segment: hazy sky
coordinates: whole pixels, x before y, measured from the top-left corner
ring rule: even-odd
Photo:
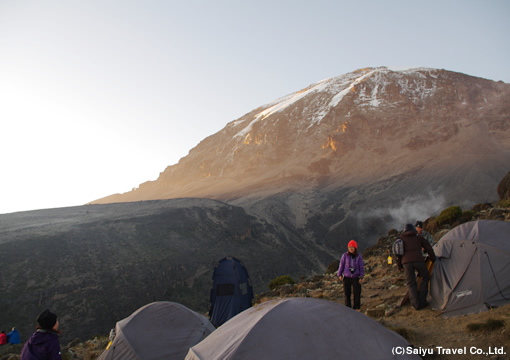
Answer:
[[[267,0],[248,1],[238,0],[179,1],[84,0],[80,1],[0,0],[0,213],[79,205],[111,194],[126,192],[146,181],[156,179],[167,166],[175,164],[202,140],[253,109],[319,81],[366,67],[389,66],[419,66],[446,69],[510,84],[510,0],[417,1]]]

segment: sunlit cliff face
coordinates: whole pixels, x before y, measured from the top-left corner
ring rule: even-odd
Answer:
[[[243,144],[248,145],[252,144],[257,145],[261,145],[266,143],[270,140],[268,140],[268,135],[266,134],[258,134],[253,137],[251,132],[247,134],[244,139]]]
[[[325,149],[330,148],[335,151],[337,150],[337,144],[333,137],[329,136],[328,135],[327,141],[322,145],[322,149]]]
[[[345,133],[347,128],[348,121],[345,122],[345,123],[341,125],[342,131],[343,132]]]
[[[349,177],[349,181],[356,183],[360,177],[380,179],[413,170],[419,157],[421,164],[447,163],[454,154],[461,154],[466,162],[500,151],[510,151],[510,85],[473,77],[448,71],[422,68],[403,71],[393,71],[387,68],[367,68],[320,82],[264,105],[229,123],[219,132],[205,139],[177,164],[164,171],[158,180],[142,184],[135,192],[118,196],[132,200],[143,200],[146,193],[151,199],[184,196],[212,196],[226,192],[246,193],[244,189],[258,189],[274,184],[291,184],[298,179],[305,179],[309,187],[315,183],[328,184]],[[470,149],[484,149],[471,154]]]

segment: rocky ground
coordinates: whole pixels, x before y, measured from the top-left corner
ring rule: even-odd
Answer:
[[[416,348],[427,349],[426,359],[510,359],[510,304],[483,313],[444,319],[438,311],[433,311],[429,306],[417,312],[408,302],[401,303],[407,292],[403,274],[397,268],[396,264],[388,264],[391,246],[397,235],[396,230],[390,230],[388,236],[380,237],[377,244],[363,251],[365,262],[365,282],[362,287],[361,312],[374,319],[386,327],[400,334]],[[274,290],[258,296],[257,302],[261,302],[280,297],[297,296],[320,298],[344,304],[343,286],[336,276],[335,271],[338,267],[338,260],[329,266],[325,275],[318,275],[311,279],[302,279],[294,285],[283,285]],[[464,214],[471,217],[440,227],[435,226],[432,219],[426,223],[436,242],[451,228],[461,222],[480,219],[510,221],[510,205],[508,201],[498,205],[480,204]],[[444,352],[466,348],[467,354],[448,354]],[[485,354],[470,354],[476,350],[485,352]],[[487,354],[502,350],[506,354]],[[427,351],[433,351],[432,355]]]
[[[445,319],[437,312],[428,307],[418,312],[408,303],[400,304],[407,291],[403,273],[399,272],[395,264],[387,264],[391,245],[398,233],[392,229],[388,235],[380,238],[377,244],[362,251],[365,262],[365,282],[362,287],[361,312],[406,338],[414,347],[433,352],[424,358],[429,359],[477,359],[488,358],[493,360],[510,359],[510,304],[484,313]],[[338,261],[331,264],[325,274],[317,275],[312,278],[302,278],[294,284],[285,284],[265,293],[257,295],[256,303],[284,297],[311,297],[323,299],[343,304],[343,286],[334,273],[338,265]],[[63,346],[63,359],[95,360],[107,346],[108,338],[106,334],[83,343],[75,341]],[[493,219],[510,221],[510,203],[503,205],[478,205],[470,214],[473,219]],[[0,360],[18,360],[22,345],[5,345],[0,347]],[[450,352],[456,349],[467,350],[467,355],[439,354],[438,347]],[[434,229],[435,242],[456,224],[449,224],[446,229]],[[487,352],[496,352],[502,350],[505,354],[492,353],[488,355],[470,354],[471,349]]]
[[[396,270],[396,265],[388,265],[383,256],[375,256],[367,260],[367,268],[371,274],[366,276],[366,282],[363,286],[361,311],[386,327],[402,335],[415,347],[426,349],[433,349],[435,355],[427,355],[425,359],[510,359],[510,331],[507,326],[510,322],[510,304],[484,313],[447,319],[443,319],[438,312],[428,308],[418,311],[414,310],[408,302],[399,308],[399,304],[406,292],[406,287],[403,280],[403,275]],[[274,298],[290,296],[304,296],[325,299],[343,304],[343,286],[334,274],[317,275],[312,279],[304,279],[293,285],[282,286],[277,291],[269,292],[258,297],[257,301],[262,302]],[[105,336],[95,338],[84,343],[70,343],[63,348],[64,359],[92,360],[97,358],[106,346],[109,339]],[[474,354],[459,355],[437,354],[439,345],[445,349],[455,349],[467,347],[468,352],[473,347],[486,351],[490,348],[503,348],[507,355],[493,354],[488,357]],[[505,321],[505,326],[491,330],[469,331],[468,324],[486,324],[489,319]],[[5,345],[0,350],[3,355],[0,360],[19,360],[20,345]]]
[[[486,351],[491,347],[505,348],[506,355],[489,355],[489,359],[510,359],[510,331],[507,326],[510,322],[510,304],[484,313],[447,319],[443,319],[439,312],[431,310],[430,306],[417,312],[408,302],[400,306],[402,300],[407,291],[404,281],[404,275],[397,270],[396,265],[388,265],[386,259],[388,255],[383,253],[368,258],[366,262],[366,281],[362,287],[361,312],[374,319],[386,327],[400,334],[407,339],[409,343],[418,348],[433,349],[434,355],[427,355],[425,359],[480,359],[486,356],[468,354],[464,355],[458,355],[438,354],[437,346],[446,349],[454,349],[467,347],[467,352],[472,347]],[[275,298],[289,296],[303,296],[320,298],[343,304],[343,286],[334,274],[327,274],[298,282],[297,284],[281,286],[277,291],[270,292],[259,298],[260,302]],[[473,324],[486,324],[489,319],[501,321],[506,325],[490,330],[469,331],[468,325]]]

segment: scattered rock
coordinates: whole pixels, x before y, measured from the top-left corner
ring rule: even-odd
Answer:
[[[372,318],[380,318],[385,316],[385,310],[383,309],[368,309],[366,312],[367,315]]]
[[[510,172],[507,173],[507,174],[501,181],[498,185],[497,190],[500,200],[510,200]]]

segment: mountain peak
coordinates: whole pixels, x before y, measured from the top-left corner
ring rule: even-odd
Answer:
[[[253,208],[255,212],[268,210],[260,203],[277,198],[287,204],[300,223],[308,224],[313,216],[334,198],[339,204],[336,209],[338,218],[326,226],[341,232],[348,217],[354,218],[376,211],[379,206],[396,206],[404,199],[431,192],[449,204],[461,199],[469,204],[490,201],[498,197],[494,190],[498,182],[508,171],[510,153],[510,85],[439,69],[375,67],[362,69],[321,81],[262,106],[229,123],[221,130],[203,140],[175,165],[167,167],[157,180],[144,183],[136,190],[98,200],[93,203],[125,202],[190,197],[211,198]],[[313,208],[306,215],[295,207],[304,201]],[[358,234],[363,223],[351,228]]]
[[[252,128],[254,123],[261,121],[274,114],[283,111],[305,97],[320,93],[327,97],[321,107],[314,112],[314,116],[310,120],[310,126],[320,122],[331,110],[338,106],[344,97],[350,93],[356,93],[356,86],[371,77],[375,78],[375,86],[369,95],[364,92],[360,95],[368,106],[376,107],[383,102],[376,97],[379,91],[384,92],[386,86],[389,82],[388,77],[393,73],[400,73],[410,77],[410,74],[417,75],[423,79],[427,79],[426,73],[436,72],[437,70],[418,67],[416,68],[400,68],[400,69],[384,67],[376,68],[365,68],[343,75],[328,79],[323,80],[311,85],[306,88],[283,97],[261,107],[261,111],[255,114],[254,118],[250,122],[249,119],[234,122],[229,125],[240,128],[244,126],[234,137],[246,137]],[[409,84],[403,83],[403,87],[409,88]]]

